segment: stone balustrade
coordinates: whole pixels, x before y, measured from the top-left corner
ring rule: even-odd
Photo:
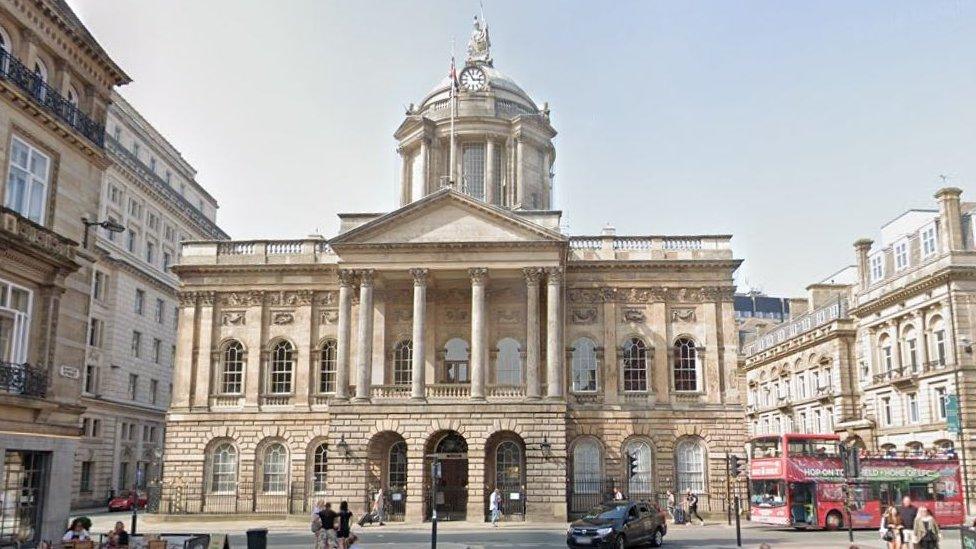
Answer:
[[[426,397],[433,399],[441,399],[448,398],[452,399],[459,398],[466,398],[470,396],[470,386],[466,384],[432,384],[426,386]]]
[[[216,395],[211,397],[211,408],[234,408],[242,406],[243,402],[243,396],[239,395]]]
[[[370,394],[372,398],[395,399],[405,399],[411,397],[411,386],[402,384],[386,384],[382,385],[372,385],[370,389]]]

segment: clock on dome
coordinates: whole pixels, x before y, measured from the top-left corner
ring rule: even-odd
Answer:
[[[462,71],[459,77],[459,82],[462,89],[472,92],[477,91],[484,91],[487,87],[487,78],[485,74],[479,67],[469,66]]]

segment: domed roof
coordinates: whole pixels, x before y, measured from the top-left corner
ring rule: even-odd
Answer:
[[[538,106],[520,86],[511,78],[492,66],[480,63],[476,65],[485,73],[490,90],[507,92],[504,99],[520,99],[528,107],[538,111]],[[422,110],[427,104],[450,98],[451,76],[446,76],[433,88],[425,96],[421,102],[420,106]]]

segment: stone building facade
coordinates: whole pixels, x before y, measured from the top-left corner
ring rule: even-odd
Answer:
[[[549,114],[492,65],[486,29],[476,26],[453,108],[450,78],[413,107],[396,133],[404,163],[399,209],[386,214],[342,214],[339,235],[330,239],[186,242],[177,273],[183,281],[172,405],[168,414],[162,512],[304,512],[315,499],[346,500],[358,511],[382,488],[392,519],[423,520],[436,508],[440,518],[484,520],[489,491],[501,488],[507,517],[559,521],[599,500],[612,485],[636,497],[650,497],[669,488],[702,492],[704,505],[721,510],[725,493],[724,454],[741,448],[745,437],[737,376],[732,274],[740,262],[732,256],[729,236],[616,236],[611,229],[597,236],[567,236],[559,230],[560,212],[551,210],[552,129]],[[432,478],[432,460],[440,461],[440,478]]]
[[[159,479],[166,410],[170,403],[176,338],[178,277],[169,270],[179,259],[181,241],[224,239],[228,236],[215,225],[216,201],[196,182],[194,169],[162,135],[117,93],[113,95],[107,118],[106,149],[111,162],[102,181],[100,218],[123,225],[126,232],[118,233],[104,229],[91,233],[101,257],[92,275],[92,289],[85,369],[82,376],[82,438],[77,450],[72,497],[72,507],[101,506],[111,496],[138,484],[142,486]]]
[[[101,178],[109,163],[104,147],[104,125],[113,87],[127,83],[130,79],[107,55],[62,0],[6,1],[0,7],[0,161],[5,172],[0,182],[0,328],[0,478],[4,490],[0,511],[0,543],[21,542],[29,546],[43,539],[57,539],[64,531],[69,508],[73,461],[80,434],[80,381],[85,362],[85,347],[92,266],[99,256],[86,237],[89,222],[97,221]]]

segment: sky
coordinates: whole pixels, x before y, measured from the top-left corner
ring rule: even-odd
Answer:
[[[941,174],[976,201],[976,45],[976,1],[731,1],[614,2],[485,0],[495,66],[515,80],[540,104],[549,102],[556,131],[555,200],[569,234],[595,234],[609,222],[622,234],[732,234],[735,256],[745,260],[736,277],[739,288],[759,288],[772,295],[803,295],[807,285],[853,262],[853,240],[876,236],[882,224],[911,207],[933,208]],[[134,81],[119,91],[196,166],[199,182],[219,201],[218,222],[233,238],[300,238],[313,233],[336,235],[337,212],[388,211],[396,206],[399,167],[393,136],[408,103],[417,103],[449,70],[452,38],[462,59],[478,1],[120,0],[68,0],[92,33]]]

